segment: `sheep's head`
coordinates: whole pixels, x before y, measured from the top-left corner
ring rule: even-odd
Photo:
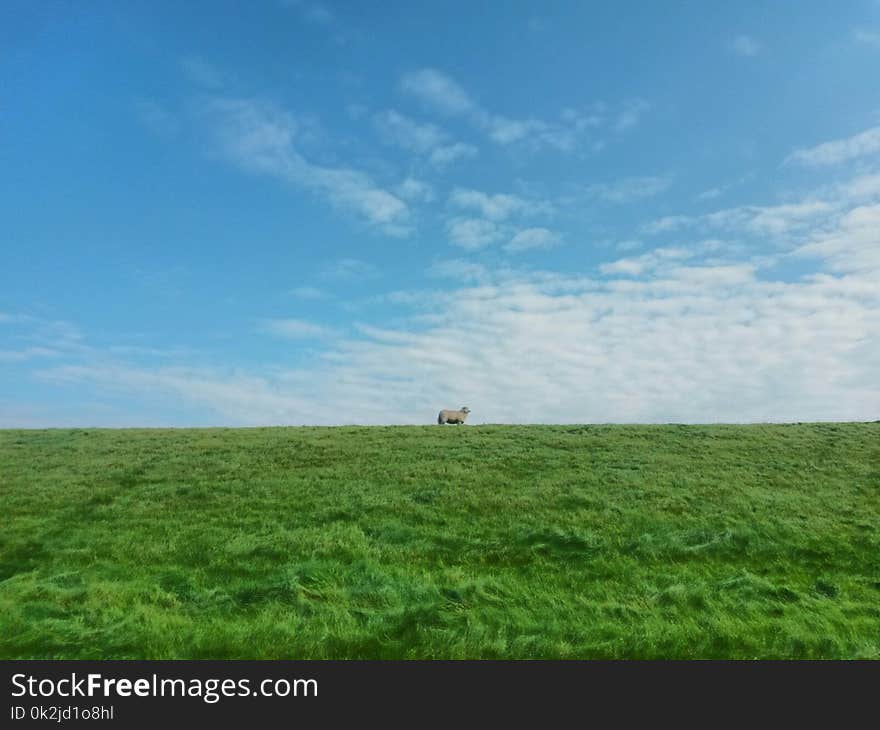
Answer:
[[[462,413],[464,413],[466,414],[470,412],[470,410],[469,408],[465,406],[460,409]]]

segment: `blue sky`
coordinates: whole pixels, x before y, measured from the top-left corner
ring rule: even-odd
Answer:
[[[13,2],[0,7],[0,427],[430,423],[439,408],[467,405],[478,422],[689,422],[877,419],[880,401],[880,2],[358,3],[293,1],[185,3]]]

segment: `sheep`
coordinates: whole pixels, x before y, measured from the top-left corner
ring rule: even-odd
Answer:
[[[466,405],[459,410],[441,410],[438,416],[437,422],[440,426],[446,423],[455,424],[463,424],[470,410]]]

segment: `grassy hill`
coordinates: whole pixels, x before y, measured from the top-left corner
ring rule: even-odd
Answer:
[[[0,431],[0,658],[536,658],[775,657],[880,658],[880,423],[728,426],[530,426]]]

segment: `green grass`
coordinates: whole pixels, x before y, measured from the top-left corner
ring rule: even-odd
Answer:
[[[880,423],[729,426],[532,426],[0,431],[0,658],[880,658]]]

